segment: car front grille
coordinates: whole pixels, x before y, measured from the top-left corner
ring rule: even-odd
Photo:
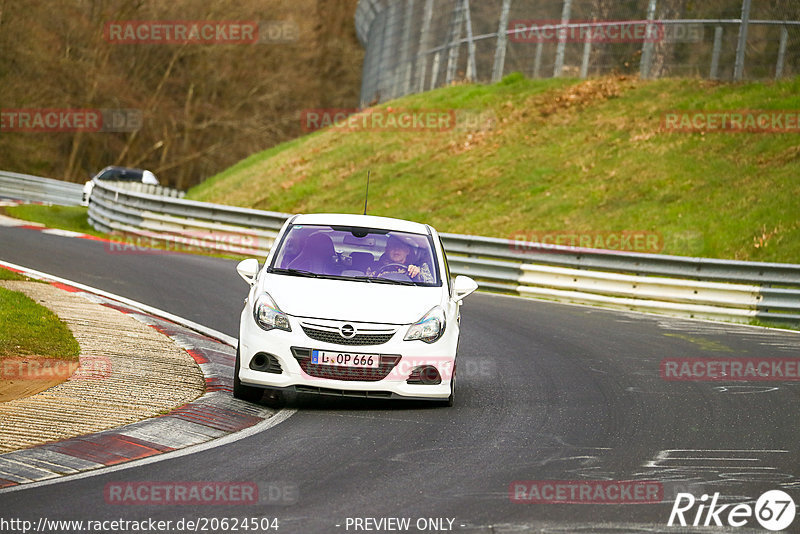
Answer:
[[[383,361],[379,367],[375,368],[361,368],[327,365],[314,364],[311,360],[311,349],[293,347],[292,352],[304,373],[312,377],[326,379],[349,381],[361,381],[370,382],[379,381],[385,378],[395,367],[400,360],[400,356],[392,356],[389,363]]]
[[[394,335],[395,331],[362,331],[351,338],[346,338],[342,336],[336,328],[330,327],[308,326],[310,325],[300,324],[304,332],[310,339],[327,343],[343,345],[379,345],[388,342]]]
[[[313,377],[346,381],[379,381],[383,379],[391,372],[393,365],[382,365],[377,368],[357,368],[337,366],[333,366],[313,364],[310,360],[303,360],[299,362],[304,372]]]

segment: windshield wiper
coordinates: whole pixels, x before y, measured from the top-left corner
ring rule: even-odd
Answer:
[[[357,276],[353,279],[366,281],[372,283],[394,284],[405,285],[409,285],[414,286],[417,284],[412,281],[399,280],[395,280],[383,278],[375,278],[367,276]]]
[[[325,275],[316,273],[309,271],[297,269],[273,268],[269,268],[267,272],[272,273],[315,278],[323,278],[349,280],[372,283],[391,284],[413,286],[418,285],[414,281],[396,280],[381,278],[375,278],[368,276],[345,276]]]
[[[298,276],[309,277],[316,278],[320,276],[316,273],[304,270],[294,269],[275,268],[271,268],[267,271],[270,273],[284,274]]]

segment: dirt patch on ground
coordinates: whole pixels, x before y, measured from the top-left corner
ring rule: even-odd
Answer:
[[[504,130],[530,120],[542,120],[559,113],[582,110],[593,105],[621,96],[641,82],[635,78],[624,76],[608,76],[600,78],[590,79],[560,90],[554,90],[530,96],[521,105],[509,100],[499,110],[500,119],[492,112],[488,112],[480,117],[477,128],[473,128],[451,140],[448,147],[450,154],[458,155],[478,147],[493,143],[495,148],[500,148],[495,138],[503,134]]]
[[[543,102],[538,102],[538,109],[541,115],[546,117],[564,110],[580,110],[600,102],[619,97],[626,91],[636,86],[636,79],[624,76],[591,79],[566,88],[558,93],[546,95]]]
[[[79,367],[79,362],[50,358],[38,355],[29,355],[24,357],[8,357],[0,360],[0,403],[30,396],[55,386],[69,379]]]

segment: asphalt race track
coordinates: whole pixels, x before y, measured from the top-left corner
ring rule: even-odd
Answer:
[[[170,520],[208,518],[278,518],[280,533],[357,532],[355,518],[410,518],[410,532],[675,532],[765,532],[752,518],[746,527],[679,528],[666,526],[676,493],[719,494],[719,503],[753,503],[764,491],[782,489],[800,505],[800,382],[698,382],[662,380],[659,369],[663,358],[745,357],[750,358],[799,358],[800,334],[563,305],[475,293],[463,307],[458,386],[455,408],[430,408],[426,404],[308,397],[293,399],[297,412],[280,425],[223,447],[94,476],[0,494],[1,517],[31,520]],[[55,236],[28,229],[4,227],[0,229],[0,259],[76,281],[148,304],[234,336],[246,288],[230,260],[172,253],[132,254],[111,253],[103,242]],[[126,482],[224,481],[258,483],[264,498],[252,505],[162,506],[107,504],[103,494],[107,483]],[[665,501],[659,504],[537,504],[513,502],[508,491],[514,481],[645,480],[661,482]],[[800,532],[800,517],[787,532]],[[221,527],[210,528],[206,531],[232,532]],[[694,520],[696,507],[686,517]]]

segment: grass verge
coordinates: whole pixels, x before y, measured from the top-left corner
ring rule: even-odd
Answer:
[[[17,281],[33,281],[33,280],[25,276],[15,272],[9,270],[5,268],[0,267],[0,280]]]
[[[17,206],[9,206],[4,208],[8,216],[27,221],[41,223],[48,227],[72,231],[106,238],[106,234],[95,231],[88,222],[88,208],[79,206],[66,206],[30,204],[22,204]]]
[[[65,323],[60,320],[53,312],[19,292],[0,288],[0,359],[33,355],[77,361],[80,350],[78,343]],[[7,270],[1,269],[0,275],[7,276],[3,274]]]
[[[773,83],[728,84],[692,79],[666,79],[647,81],[617,76],[586,80],[531,80],[512,74],[496,85],[457,85],[399,99],[375,108],[454,110],[475,118],[446,131],[345,131],[332,127],[254,155],[190,190],[187,198],[288,213],[342,212],[357,213],[363,208],[365,176],[371,170],[369,212],[375,214],[431,223],[440,231],[510,238],[545,234],[603,236],[634,231],[660,236],[659,252],[676,255],[790,263],[800,263],[800,180],[800,149],[796,133],[681,133],[663,130],[664,113],[674,110],[800,110],[800,77]]]

